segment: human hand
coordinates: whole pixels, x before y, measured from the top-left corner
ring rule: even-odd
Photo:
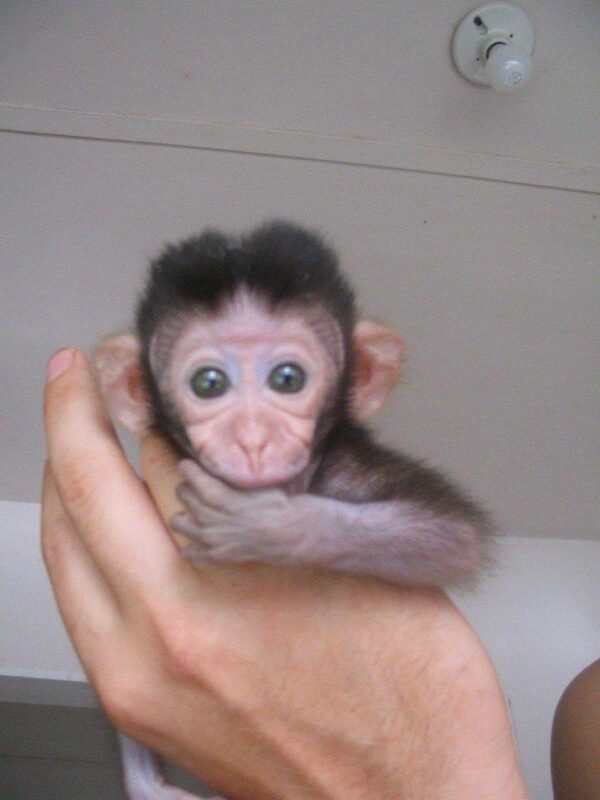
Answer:
[[[379,582],[310,570],[255,564],[194,566],[182,559],[165,522],[177,509],[173,488],[179,483],[174,455],[160,439],[149,435],[142,444],[143,483],[126,461],[100,403],[89,368],[80,353],[74,351],[72,365],[48,384],[45,407],[49,457],[44,481],[42,542],[45,559],[62,616],[87,674],[112,720],[121,729],[226,794],[247,799],[385,798],[524,800],[524,795],[503,700],[492,669],[480,643],[455,607],[439,592],[398,589]]]

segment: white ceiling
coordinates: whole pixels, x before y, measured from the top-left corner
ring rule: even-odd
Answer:
[[[490,505],[505,531],[526,536],[598,539],[598,274],[600,194],[600,4],[593,0],[521,2],[536,28],[535,76],[522,94],[507,99],[466,83],[453,70],[448,53],[452,29],[472,6],[459,0],[422,3],[344,0],[335,3],[277,2],[120,2],[15,0],[0,7],[0,153],[2,176],[0,235],[2,415],[0,421],[0,499],[36,501],[44,451],[40,417],[43,365],[52,350],[69,342],[88,348],[109,331],[127,326],[146,261],[166,240],[182,237],[209,223],[238,230],[277,214],[322,227],[340,248],[367,311],[397,325],[409,340],[407,379],[377,426],[385,439],[447,467]]]

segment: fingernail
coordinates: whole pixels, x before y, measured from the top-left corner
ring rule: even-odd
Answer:
[[[70,367],[74,360],[75,352],[72,348],[68,348],[59,351],[52,356],[48,362],[46,369],[46,381],[49,382],[53,380],[66,371]]]

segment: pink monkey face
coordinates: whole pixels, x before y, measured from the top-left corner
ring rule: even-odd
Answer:
[[[329,347],[300,313],[267,311],[246,295],[240,295],[218,317],[191,316],[174,344],[168,368],[161,382],[180,416],[199,463],[209,472],[240,488],[261,488],[288,483],[301,473],[309,464],[318,416],[334,387],[339,368],[334,354],[341,346],[339,331],[330,330]]]

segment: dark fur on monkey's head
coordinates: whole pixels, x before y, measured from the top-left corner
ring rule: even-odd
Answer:
[[[242,251],[247,253],[248,259],[243,278],[250,288],[256,287],[259,294],[268,299],[274,308],[287,302],[324,307],[337,321],[343,332],[351,331],[355,321],[354,294],[349,284],[338,268],[338,257],[319,235],[285,222],[273,222],[258,229],[242,241]]]
[[[294,305],[305,306],[320,305],[336,319],[344,335],[351,331],[355,320],[354,293],[339,269],[336,255],[317,234],[290,223],[275,220],[242,237],[228,236],[216,231],[209,230],[175,245],[169,245],[151,265],[151,271],[145,291],[138,305],[136,323],[141,342],[144,346],[167,314],[190,309],[201,309],[214,314],[242,288],[246,288],[268,302],[272,309]]]
[[[158,389],[149,361],[150,344],[154,334],[165,321],[186,313],[199,311],[215,315],[242,289],[254,294],[273,311],[292,309],[320,309],[335,320],[342,336],[344,360],[340,376],[336,413],[343,414],[352,372],[352,334],[356,318],[354,292],[339,269],[337,256],[318,234],[284,221],[272,221],[242,236],[228,236],[218,231],[208,230],[174,245],[168,245],[152,264],[147,284],[137,306],[136,326],[141,346],[141,361],[143,378],[156,410],[159,429],[163,415],[171,417]]]

